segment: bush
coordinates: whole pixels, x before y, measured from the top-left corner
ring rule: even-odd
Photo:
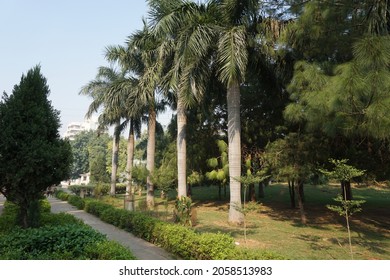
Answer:
[[[75,259],[81,259],[85,258],[84,252],[87,245],[105,240],[105,236],[97,232],[86,226],[71,224],[72,225],[54,226],[45,226],[40,228],[16,229],[8,234],[0,237],[0,259],[16,259],[20,260],[35,259],[50,259],[54,257],[57,259],[66,259],[70,258]]]
[[[131,232],[135,235],[155,244],[159,245],[168,251],[184,259],[213,260],[238,259],[282,259],[282,257],[268,252],[242,250],[236,247],[234,243],[234,239],[229,235],[220,233],[196,233],[193,229],[176,224],[171,224],[145,214],[140,212],[132,212],[122,209],[118,209],[112,206],[96,200],[87,200],[85,209],[86,211],[99,217],[106,222],[114,225]]]
[[[245,250],[235,247],[234,240],[230,235],[219,233],[197,233],[190,228],[175,224],[168,223],[140,212],[132,212],[122,209],[118,209],[111,205],[92,199],[85,200],[75,196],[70,196],[70,198],[77,197],[77,201],[81,200],[84,204],[86,213],[87,212],[101,218],[104,221],[118,227],[131,232],[135,235],[148,241],[159,245],[174,254],[184,259],[210,260],[243,259],[284,259],[280,256],[266,251],[255,251]]]
[[[88,245],[85,252],[89,259],[98,260],[134,260],[136,259],[132,253],[127,249],[118,243],[114,241],[105,241],[94,244]]]
[[[50,202],[46,199],[41,199],[40,201],[39,208],[41,213],[50,213],[51,211],[51,207]]]
[[[98,217],[101,217],[102,213],[107,209],[114,208],[113,206],[94,200],[87,200],[85,203],[85,211],[94,215]]]
[[[69,196],[69,194],[61,190],[57,190],[55,193],[55,196],[59,199],[63,201],[67,201]]]
[[[235,253],[236,249],[234,242],[234,239],[230,236],[226,234],[218,233],[203,233],[198,236],[197,241],[196,259],[203,260],[211,259],[218,260],[225,260],[230,258]]]
[[[81,190],[84,190],[86,196],[90,196],[92,195],[95,188],[95,185],[71,185],[70,187],[69,185],[69,190],[76,195],[80,196]]]
[[[120,211],[119,211],[113,207],[109,208],[108,208],[103,211],[102,212],[100,216],[101,220],[102,220],[115,226],[119,226],[120,220]]]
[[[0,233],[6,233],[10,231],[16,227],[17,226],[18,216],[19,207],[15,204],[12,203],[8,201],[5,201],[2,215],[0,217]]]
[[[84,199],[76,195],[69,195],[67,200],[69,204],[70,204],[77,207],[79,210],[84,209],[85,205]]]
[[[182,197],[176,199],[175,204],[175,210],[174,212],[175,222],[185,225],[192,226],[191,211],[192,205],[192,201],[190,197],[186,197],[182,196]]]
[[[179,225],[171,224],[160,222],[160,224],[156,227],[156,231],[154,232],[156,243],[174,254],[184,259],[196,259],[196,253],[197,249],[196,245],[197,235],[194,231],[186,227]]]
[[[11,202],[7,201],[5,201],[4,206],[3,213],[0,217],[0,232],[8,232],[18,226],[19,217],[19,206]],[[40,220],[42,219],[44,215],[51,212],[51,208],[50,203],[46,200],[48,199],[41,199],[39,202],[39,210],[41,215]]]
[[[110,189],[110,185],[106,183],[97,183],[96,187],[94,189],[93,193],[94,197],[99,197],[103,195],[107,195],[109,193]]]
[[[105,236],[95,231],[85,224],[80,220],[72,215],[64,213],[52,214],[54,213],[43,213],[41,220],[44,227],[24,230],[14,225],[18,208],[13,203],[6,203],[5,214],[0,217],[0,224],[3,234],[0,234],[0,259],[25,260],[23,259],[62,260],[82,259],[103,260],[116,260],[135,259],[132,253],[126,248],[115,242],[106,240]],[[7,226],[7,230],[4,230],[3,224]]]
[[[44,213],[46,214],[42,215],[41,222],[42,226],[57,226],[73,224],[82,225],[84,224],[83,221],[70,214],[64,213],[55,213],[57,214],[49,213]]]

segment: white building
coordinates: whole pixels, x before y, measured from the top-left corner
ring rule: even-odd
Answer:
[[[68,138],[70,140],[74,140],[76,135],[81,132],[83,131],[96,130],[98,126],[98,124],[96,120],[92,119],[87,119],[83,122],[72,122],[67,126],[67,130],[64,135],[64,138]]]

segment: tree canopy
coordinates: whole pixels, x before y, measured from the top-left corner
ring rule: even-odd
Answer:
[[[54,184],[58,184],[62,180],[68,178],[72,161],[72,155],[70,146],[67,140],[60,139],[58,130],[60,126],[59,117],[59,112],[53,108],[48,98],[50,91],[45,78],[41,73],[40,66],[36,66],[23,75],[19,84],[14,86],[11,96],[4,93],[0,106],[0,192],[6,196],[8,200],[17,204],[20,208],[21,226],[26,227],[38,225],[38,200],[42,197],[45,190]]]

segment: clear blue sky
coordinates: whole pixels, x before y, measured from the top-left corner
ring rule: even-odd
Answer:
[[[142,28],[142,18],[147,16],[147,5],[145,0],[0,0],[0,92],[5,91],[10,94],[14,85],[20,82],[21,75],[34,66],[40,64],[43,75],[47,78],[51,93],[49,97],[55,109],[60,110],[62,127],[60,131],[62,136],[68,123],[74,121],[83,121],[86,112],[91,99],[78,95],[80,88],[94,78],[99,66],[108,65],[103,56],[105,46],[123,44],[128,36],[137,30]]]

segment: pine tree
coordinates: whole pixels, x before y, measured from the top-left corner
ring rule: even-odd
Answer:
[[[60,139],[58,130],[60,126],[59,117],[59,112],[52,107],[51,102],[47,99],[50,91],[45,78],[41,74],[40,67],[37,66],[28,71],[27,75],[23,75],[19,84],[14,86],[13,94],[9,96],[4,93],[0,106],[0,191],[8,200],[19,206],[20,225],[26,227],[39,226],[39,201],[43,196],[43,192],[49,187],[58,183],[69,176],[72,159],[70,144],[65,140]]]
[[[352,1],[348,0],[339,2],[311,1],[304,5],[304,9],[298,10],[299,17],[290,32],[290,43],[297,58],[302,60],[295,64],[295,71],[288,89],[292,101],[285,110],[285,118],[301,127],[306,127],[306,131],[324,134],[331,144],[334,158],[348,158],[357,167],[366,169],[381,176],[388,172],[381,167],[387,163],[388,152],[381,150],[389,139],[390,119],[387,112],[390,105],[390,74],[389,70],[390,62],[390,18],[389,14],[390,8],[387,0]]]

